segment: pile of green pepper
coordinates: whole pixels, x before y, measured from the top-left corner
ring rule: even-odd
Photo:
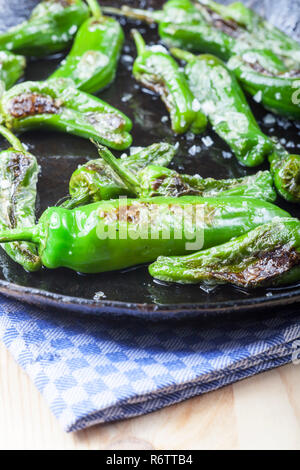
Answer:
[[[263,94],[262,104],[280,114],[295,118],[299,118],[299,106],[294,106],[290,99],[295,90],[291,90],[290,85],[294,85],[300,70],[300,47],[298,42],[292,39],[284,33],[267,22],[252,10],[248,8],[239,1],[225,6],[210,0],[197,0],[193,2],[189,0],[168,0],[161,11],[147,11],[129,8],[125,5],[122,9],[108,8],[103,9],[113,14],[123,15],[151,23],[158,23],[160,37],[167,46],[183,49],[187,51],[212,54],[225,61],[230,60],[230,66],[234,70],[244,89],[254,95],[260,90]],[[254,51],[256,56],[255,60],[248,61],[249,53]]]
[[[100,7],[97,0],[43,0],[34,10],[29,20],[0,35],[0,112],[1,118],[0,133],[13,146],[0,154],[0,243],[8,255],[28,271],[37,271],[43,266],[52,269],[63,267],[82,273],[98,273],[126,268],[143,263],[152,263],[148,270],[153,277],[166,282],[221,284],[228,283],[248,288],[291,283],[300,280],[300,222],[284,210],[273,204],[277,198],[273,183],[281,196],[289,202],[300,203],[300,156],[290,154],[277,140],[264,135],[255,119],[242,88],[271,111],[296,119],[300,117],[299,105],[294,95],[300,76],[300,45],[239,2],[224,6],[210,0],[168,0],[161,11],[146,11],[137,9]],[[176,147],[166,142],[156,143],[117,159],[108,148],[122,150],[131,147],[131,120],[120,111],[93,95],[111,84],[115,78],[125,35],[119,22],[103,13],[121,14],[151,23],[158,23],[160,37],[169,50],[160,45],[147,46],[138,30],[131,31],[138,53],[131,72],[137,81],[160,96],[170,114],[172,131],[176,134],[204,132],[208,122],[216,133],[227,143],[243,166],[256,167],[268,159],[270,170],[235,179],[216,179],[181,173],[168,167],[176,153]],[[71,177],[68,196],[60,206],[48,208],[36,224],[35,209],[39,168],[36,160],[13,134],[39,128],[51,129],[91,139],[99,149],[99,158],[89,161],[75,171]],[[16,83],[24,72],[27,56],[41,57],[61,51],[72,45],[71,50],[55,72],[45,81]],[[184,70],[175,59],[187,62]]]

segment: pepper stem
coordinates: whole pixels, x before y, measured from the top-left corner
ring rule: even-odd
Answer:
[[[71,210],[81,205],[87,204],[89,198],[86,192],[81,193],[79,190],[77,194],[76,192],[75,195],[70,197],[60,204],[59,203],[59,207],[66,209]]]
[[[148,11],[140,9],[132,9],[127,6],[123,6],[120,8],[108,7],[101,7],[104,13],[123,16],[130,18],[139,20],[144,21],[150,24],[159,22],[163,17],[163,11]]]
[[[102,13],[100,6],[97,0],[86,0],[91,11],[94,18],[95,17],[97,19],[101,18],[103,16]]]
[[[173,56],[180,60],[183,60],[187,62],[190,62],[195,59],[196,56],[193,54],[187,51],[177,48],[171,48],[170,51]]]
[[[135,43],[137,50],[138,55],[142,55],[145,52],[146,48],[146,44],[141,34],[135,29],[134,28],[131,32],[131,34],[135,42]]]
[[[25,150],[22,144],[19,139],[12,134],[7,128],[1,125],[0,126],[0,135],[2,135],[12,146],[16,151],[25,152]]]
[[[109,165],[126,185],[129,190],[133,191],[134,194],[139,194],[140,186],[138,181],[136,177],[133,173],[128,170],[123,168],[118,159],[117,160],[114,156],[106,147],[102,146],[96,142],[94,142],[98,149],[100,157]]]
[[[0,231],[0,243],[5,243],[17,241],[25,241],[30,242],[38,245],[38,241],[36,239],[36,232],[35,227],[30,227],[32,228],[28,228],[16,229],[12,230]]]

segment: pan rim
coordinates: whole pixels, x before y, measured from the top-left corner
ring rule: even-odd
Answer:
[[[142,303],[108,300],[102,300],[96,301],[92,299],[87,299],[59,294],[36,288],[27,287],[1,280],[0,281],[0,293],[14,300],[20,301],[42,307],[50,307],[67,310],[84,314],[92,314],[98,316],[107,313],[111,315],[126,314],[132,316],[140,315],[143,318],[178,318],[189,314],[193,315],[197,314],[206,316],[221,313],[231,313],[235,311],[250,311],[255,309],[264,308],[285,304],[297,303],[300,299],[300,286],[291,291],[275,293],[271,297],[263,296],[239,300],[231,300],[219,302],[213,302],[169,304]]]

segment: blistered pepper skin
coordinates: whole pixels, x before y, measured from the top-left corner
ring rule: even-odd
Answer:
[[[181,174],[173,170],[161,167],[151,165],[142,170],[137,175],[139,183],[139,197],[155,197],[159,196],[172,197],[178,197],[186,195],[192,195],[206,197],[222,197],[233,196],[258,198],[275,203],[277,196],[273,186],[273,180],[270,171],[261,171],[254,175],[244,177],[235,179],[228,179],[218,180],[211,178],[203,178],[199,175],[191,175]]]
[[[116,150],[126,149],[131,145],[132,139],[129,133],[132,127],[131,121],[121,112],[98,98],[76,89],[72,80],[60,78],[61,79],[52,79],[45,82],[25,82],[17,85],[3,94],[0,104],[0,110],[6,126],[14,131],[23,132],[27,130],[44,128],[72,134],[85,138],[93,139]]]
[[[184,284],[192,284],[205,283],[210,285],[223,284],[231,284],[248,289],[273,285],[291,284],[300,280],[300,220],[290,218],[282,219],[276,219],[224,244],[184,257],[161,257],[149,267],[150,274],[159,280]]]
[[[300,203],[300,155],[291,155],[278,142],[274,144],[274,151],[269,156],[270,170],[273,176],[274,183],[279,194],[286,200],[293,203]]]
[[[11,53],[7,51],[0,51],[0,84],[2,81],[4,89],[8,89],[14,85],[22,76],[24,72],[26,65],[26,61],[25,57]]]
[[[35,208],[37,192],[37,184],[39,168],[35,157],[24,149],[20,141],[13,136],[8,130],[0,126],[0,134],[8,140],[14,146],[0,153],[0,230],[17,229],[22,229],[32,226],[35,222]],[[39,270],[41,266],[41,262],[37,252],[36,246],[27,242],[13,242],[0,246],[5,250],[9,257],[22,266],[27,271],[33,272]]]
[[[89,11],[87,6],[83,0],[42,0],[32,12],[31,17],[26,21],[0,34],[0,49],[5,49],[28,56],[45,56],[59,52],[67,48],[70,44],[79,26],[89,17]]]
[[[193,93],[200,103],[201,108],[208,118],[213,128],[220,137],[231,147],[237,158],[242,164],[248,167],[254,167],[263,163],[265,159],[272,151],[273,145],[271,140],[265,135],[261,131],[249,106],[245,96],[233,74],[227,69],[224,63],[214,56],[208,55],[195,56],[190,53],[176,49],[172,49],[172,53],[177,57],[187,61],[185,72],[190,87]]]
[[[80,205],[106,200],[113,199],[122,196],[134,197],[135,193],[127,187],[121,179],[102,158],[99,158],[88,162],[77,169],[73,174],[70,180],[69,187],[70,198],[63,202],[62,207],[72,209]],[[150,164],[167,165],[171,162],[176,152],[175,147],[167,143],[158,143],[145,148],[134,154],[121,159],[123,167],[128,171],[136,173]]]
[[[147,11],[139,9],[134,9],[124,6],[120,9],[112,8],[102,8],[106,12],[138,19],[150,23],[159,23],[160,38],[170,47],[176,47],[196,53],[207,53],[215,55],[221,59],[227,61],[233,56],[244,52],[250,49],[267,49],[282,59],[289,69],[299,69],[300,61],[300,44],[266,21],[255,12],[239,2],[226,6],[210,0],[200,0],[193,2],[186,0],[170,0],[163,5],[163,9],[158,11]]]
[[[228,62],[228,66],[234,73],[245,91],[259,100],[265,108],[277,114],[293,119],[300,119],[300,96],[299,92],[300,76],[300,65],[298,70],[290,71],[278,60],[276,56],[267,51],[250,51],[240,56],[235,56]]]
[[[77,88],[88,93],[97,93],[114,81],[119,59],[124,41],[124,33],[119,23],[115,19],[103,16],[97,2],[93,3],[94,7],[93,16],[84,22],[81,26],[76,36],[71,50],[67,57],[51,77],[54,78],[72,78]]]
[[[172,125],[172,130],[177,134],[181,134],[190,130],[196,134],[203,132],[206,127],[207,121],[205,115],[200,112],[199,105],[190,90],[185,77],[175,60],[169,55],[167,51],[163,52],[152,47],[147,47],[141,35],[135,30],[133,34],[136,43],[138,55],[133,66],[133,74],[136,80],[149,89],[159,94],[169,111]]]
[[[128,194],[137,197],[156,197],[160,196],[167,197],[195,196],[208,197],[220,197],[235,196],[260,198],[273,203],[277,197],[273,185],[273,178],[269,171],[261,171],[254,175],[236,179],[218,180],[211,178],[204,179],[199,175],[186,175],[156,164],[153,162],[138,171],[132,169],[124,160],[116,159],[112,153],[105,147],[98,146],[100,155],[110,171],[107,175],[109,181],[113,182],[117,180],[122,184],[121,188],[127,190]],[[99,186],[96,182],[95,187]]]
[[[232,51],[231,55],[235,55],[250,49],[268,50],[278,57],[282,58],[285,65],[290,69],[300,68],[300,47],[299,42],[290,37],[272,24],[268,22],[253,10],[247,7],[241,2],[235,2],[229,5],[223,5],[212,0],[197,0],[199,6],[201,11],[208,10],[212,13],[211,18],[215,15],[214,22],[224,22],[225,26],[233,29],[231,34],[235,37],[236,44]]]
[[[38,225],[29,229],[0,232],[0,243],[24,240],[32,242],[38,246],[43,265],[51,269],[65,267],[81,273],[97,273],[121,269],[143,263],[154,261],[159,256],[175,256],[221,244],[226,242],[278,217],[289,217],[287,213],[274,205],[257,199],[232,198],[205,198],[187,197],[177,198],[123,199],[97,203],[70,210],[57,207],[48,209],[42,216]],[[193,218],[183,217],[184,211],[189,211]]]

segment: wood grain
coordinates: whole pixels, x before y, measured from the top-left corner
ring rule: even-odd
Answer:
[[[219,390],[164,409],[145,416],[116,423],[97,426],[77,433],[67,434],[63,432],[41,396],[24,372],[17,365],[4,347],[0,343],[0,449],[109,449],[113,450],[156,449],[292,449],[300,450],[300,366],[289,365],[251,378]]]

